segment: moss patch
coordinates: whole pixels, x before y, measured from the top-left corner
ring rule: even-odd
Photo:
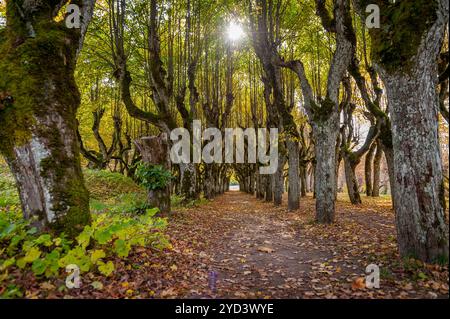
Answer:
[[[372,41],[372,53],[374,60],[381,64],[388,72],[408,72],[412,65],[413,59],[416,55],[424,34],[433,24],[437,18],[437,1],[429,0],[409,0],[398,1],[393,4],[386,1],[377,0],[375,3],[380,6],[380,19],[381,28],[377,29],[371,29],[370,33]],[[374,0],[365,0],[364,5],[374,3]]]

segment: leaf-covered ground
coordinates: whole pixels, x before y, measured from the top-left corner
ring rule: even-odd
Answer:
[[[337,223],[329,226],[319,225],[314,222],[314,200],[310,197],[302,199],[299,212],[287,213],[285,206],[275,209],[272,204],[259,201],[248,195],[236,192],[230,192],[202,206],[177,210],[170,219],[168,234],[171,238],[173,249],[162,252],[140,249],[132,253],[128,259],[115,261],[118,269],[113,276],[106,279],[95,274],[84,275],[81,290],[70,290],[64,289],[64,279],[59,279],[47,282],[37,281],[27,274],[18,274],[17,282],[26,288],[26,297],[33,298],[445,298],[449,297],[448,266],[426,265],[414,260],[401,260],[397,255],[394,221],[389,199],[378,199],[364,198],[364,205],[353,206],[342,196],[337,206]],[[368,264],[377,264],[381,270],[381,288],[372,290],[365,288],[365,269]],[[211,272],[217,273],[217,281],[211,280]]]

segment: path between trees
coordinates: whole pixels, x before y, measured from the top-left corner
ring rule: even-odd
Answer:
[[[336,223],[332,225],[319,225],[314,222],[314,200],[310,197],[302,198],[300,210],[296,212],[287,212],[285,203],[280,208],[274,208],[273,204],[260,201],[249,195],[237,192],[229,192],[208,203],[195,207],[176,210],[171,216],[168,231],[173,247],[163,252],[143,248],[135,251],[125,260],[116,260],[117,270],[108,280],[90,273],[83,278],[83,287],[76,291],[51,292],[40,297],[91,298],[346,298],[448,298],[448,267],[425,265],[413,260],[402,261],[398,258],[393,214],[389,198],[363,198],[365,205],[353,206],[343,198],[338,199]],[[381,270],[381,288],[373,290],[365,288],[365,269],[370,264],[377,264]],[[217,274],[217,280],[213,283],[210,277],[212,270]],[[101,289],[91,283],[102,282]]]
[[[326,226],[314,223],[314,200],[310,197],[303,199],[299,212],[288,213],[285,205],[275,209],[272,204],[260,201],[249,195],[237,192],[229,192],[205,206],[180,212],[178,221],[172,225],[173,236],[185,242],[189,237],[182,239],[187,233],[193,234],[193,251],[188,250],[188,254],[199,257],[203,272],[196,282],[202,284],[200,289],[190,289],[182,292],[183,297],[194,298],[208,298],[212,297],[231,298],[346,298],[435,297],[448,294],[448,269],[432,266],[419,265],[411,261],[400,263],[396,251],[395,230],[390,199],[366,199],[366,205],[356,206],[343,202],[338,204],[336,225]],[[377,290],[365,289],[365,269],[370,264],[378,264],[381,269],[381,288]],[[206,270],[217,272],[217,293],[212,293],[207,286]],[[418,276],[425,280],[411,280]]]

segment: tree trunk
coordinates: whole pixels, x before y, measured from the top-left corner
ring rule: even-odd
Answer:
[[[309,192],[312,192],[313,194],[314,199],[315,197],[315,184],[314,186],[315,178],[315,164],[314,162],[311,166],[310,172],[308,173],[309,179],[309,184],[308,189],[309,187]]]
[[[276,173],[272,175],[273,183],[272,181],[273,191],[273,197],[274,205],[277,206],[281,206],[282,204],[282,199],[284,187],[283,186],[283,179],[284,181],[283,174],[284,162],[283,155],[279,153],[279,158],[278,167]]]
[[[288,194],[288,210],[293,211],[298,210],[300,206],[300,188],[299,157],[299,148],[298,143],[294,140],[288,139],[287,143],[288,149],[289,163],[288,181],[289,179]]]
[[[196,190],[196,181],[197,177],[196,175],[197,171],[195,165],[196,164],[191,163],[187,164],[181,163],[179,164],[180,174],[180,192],[182,197],[187,201],[194,200],[199,198],[199,194]]]
[[[353,162],[349,157],[350,155],[345,154],[344,157],[344,161],[345,175],[348,193],[351,203],[355,205],[362,204],[361,196],[360,195],[359,191],[359,187],[355,172],[356,166]]]
[[[365,175],[366,191],[366,195],[368,196],[372,196],[373,192],[372,175],[372,164],[375,151],[377,146],[376,143],[373,143],[369,151],[366,155],[365,162]]]
[[[273,186],[273,175],[266,175],[265,177],[266,181],[265,186],[265,201],[267,202],[271,202],[273,199],[273,189],[272,184]]]
[[[394,156],[393,149],[383,144],[381,144],[383,149],[383,152],[385,156],[386,162],[388,169],[389,178],[389,182],[393,206],[394,208],[395,206],[395,198],[394,193],[395,189],[394,180],[395,173],[394,172]]]
[[[307,178],[306,167],[302,166],[300,169],[301,190],[301,197],[305,197],[307,196],[308,188],[308,183]]]
[[[36,1],[23,5],[11,0],[7,5],[7,14],[8,28],[1,34],[0,47],[0,93],[7,92],[10,103],[0,110],[0,151],[7,161],[17,183],[24,217],[40,230],[48,228],[58,233],[63,232],[73,238],[90,222],[89,203],[89,194],[84,184],[79,155],[80,150],[76,132],[77,128],[76,113],[80,103],[80,98],[74,77],[77,53],[81,47],[80,31],[74,32],[62,27],[52,20],[53,9],[51,5],[42,6]],[[91,18],[87,12],[82,31]],[[26,15],[21,20],[20,12]]]
[[[314,185],[315,186],[316,206],[316,220],[320,223],[330,223],[334,222],[335,214],[336,180],[336,144],[338,132],[338,116],[334,112],[328,119],[328,120],[313,124],[313,129],[315,140],[315,160],[316,158]]]
[[[385,13],[385,27],[371,30],[373,57],[377,68],[386,88],[392,125],[392,137],[394,156],[394,168],[393,189],[399,250],[402,256],[412,256],[428,262],[444,259],[448,259],[449,247],[449,237],[445,214],[445,198],[443,182],[442,163],[438,132],[439,99],[437,94],[438,78],[437,61],[442,45],[449,18],[449,0],[428,1],[422,0],[409,0],[408,5],[394,6],[384,10],[389,4],[380,2]],[[409,34],[407,50],[405,49],[404,34]],[[408,18],[393,20],[400,14]]]
[[[255,175],[252,171],[249,177],[249,194],[254,195],[255,193]]]
[[[380,195],[380,184],[381,166],[381,162],[383,154],[382,148],[381,146],[381,142],[377,142],[377,148],[373,164],[373,186],[372,197],[379,197]]]
[[[79,147],[76,135],[76,124],[74,111],[77,105],[67,105],[68,101],[57,98],[60,92],[65,91],[68,96],[73,88],[67,88],[64,81],[54,81],[53,91],[49,82],[42,82],[43,89],[47,98],[34,105],[42,107],[40,111],[45,111],[48,115],[40,115],[34,114],[33,120],[36,125],[28,129],[23,128],[23,133],[29,134],[29,141],[11,141],[5,154],[3,145],[2,151],[15,178],[21,200],[24,217],[32,222],[40,231],[48,227],[59,233],[64,232],[71,237],[75,236],[90,222],[89,205],[89,194],[85,186],[80,164]]]
[[[164,132],[159,136],[145,137],[140,139],[139,141],[134,141],[141,154],[143,162],[153,165],[161,165],[165,169],[170,171],[170,156],[169,145],[166,134]],[[150,207],[156,207],[160,209],[161,213],[168,214],[171,212],[171,186],[170,183],[162,189],[150,190],[148,194],[148,203]]]
[[[262,175],[260,175],[258,171],[255,172],[256,178],[256,198],[258,199],[262,199],[264,198],[263,187],[263,179]]]
[[[207,164],[205,165],[204,178],[203,184],[204,190],[203,188],[205,198],[209,200],[213,198],[213,181],[212,164]]]
[[[435,87],[437,73],[431,71],[435,67],[430,65],[428,72],[419,72],[408,75],[383,75],[384,80],[388,93],[390,112],[392,119],[394,154],[394,193],[397,225],[399,248],[402,256],[411,255],[426,261],[433,261],[438,258],[448,256],[448,227],[445,220],[445,206],[441,157],[438,134],[438,108]]]

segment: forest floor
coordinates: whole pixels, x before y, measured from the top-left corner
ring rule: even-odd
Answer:
[[[370,198],[363,196],[363,205],[352,206],[346,194],[339,194],[336,212],[336,222],[332,225],[320,225],[314,222],[315,200],[310,196],[301,199],[300,210],[288,213],[286,199],[281,207],[275,208],[273,204],[258,200],[252,196],[238,192],[229,192],[211,201],[202,200],[187,208],[181,208],[179,203],[174,202],[174,212],[168,217],[169,223],[166,232],[173,247],[159,252],[150,248],[135,248],[127,258],[115,258],[116,271],[108,278],[96,272],[82,274],[82,284],[80,289],[68,290],[65,286],[65,274],[53,279],[37,278],[29,271],[16,270],[10,273],[11,283],[22,288],[24,298],[449,298],[449,276],[448,261],[445,266],[427,265],[412,259],[400,259],[397,252],[394,218],[390,197]],[[129,212],[145,198],[145,191],[121,175],[102,172],[85,171],[86,181],[92,197],[91,210],[97,214],[105,210]],[[6,209],[19,205],[12,177],[6,169],[0,165],[0,208]],[[380,289],[367,289],[365,285],[366,267],[371,264],[379,265],[381,275]],[[216,280],[212,280],[211,272],[216,273]]]
[[[449,277],[448,266],[426,265],[412,259],[402,260],[397,255],[394,221],[389,198],[363,198],[364,205],[353,206],[342,197],[337,204],[336,224],[330,225],[319,225],[314,222],[314,200],[310,197],[302,198],[300,210],[296,212],[287,212],[285,206],[274,208],[272,204],[257,200],[249,195],[237,192],[230,192],[201,206],[177,210],[170,219],[168,231],[173,247],[161,253],[139,248],[127,260],[119,262],[120,266],[111,278],[105,279],[89,273],[80,290],[39,292],[39,297],[56,298],[279,298],[449,298]],[[381,271],[381,289],[366,289],[365,284],[365,269],[370,264],[377,264]],[[87,283],[94,281],[102,281],[101,289],[95,289]],[[214,284],[210,277],[212,271],[218,275]]]

